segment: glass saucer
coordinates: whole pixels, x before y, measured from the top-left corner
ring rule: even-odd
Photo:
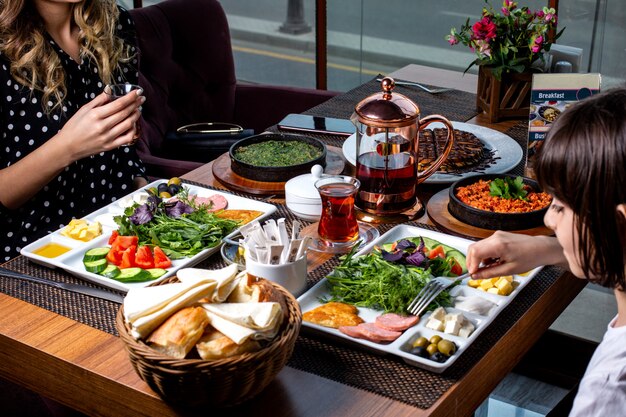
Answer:
[[[352,250],[354,246],[358,244],[357,250],[361,249],[361,248],[379,237],[380,233],[375,227],[369,224],[360,222],[358,223],[359,229],[359,235],[357,239],[349,242],[333,242],[324,240],[320,238],[317,232],[318,224],[319,222],[312,224],[306,228],[306,235],[312,237],[307,248],[318,252],[338,254],[343,254],[348,253]]]

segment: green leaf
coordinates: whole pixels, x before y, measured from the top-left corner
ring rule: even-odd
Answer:
[[[514,179],[510,177],[496,178],[490,182],[490,195],[500,197],[506,199],[520,199],[526,201],[526,197],[528,193],[524,188],[523,178],[519,176]]]

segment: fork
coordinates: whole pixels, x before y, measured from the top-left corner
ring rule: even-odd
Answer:
[[[394,81],[395,85],[406,86],[412,86],[417,87],[431,94],[437,94],[453,90],[452,88],[442,88],[432,89],[425,86],[421,84],[415,82],[401,81]],[[378,78],[377,81],[382,81],[382,78]]]
[[[451,286],[470,276],[470,272],[468,272],[457,277],[452,278],[442,277],[436,277],[430,280],[408,306],[407,311],[416,316],[419,316],[440,293]]]

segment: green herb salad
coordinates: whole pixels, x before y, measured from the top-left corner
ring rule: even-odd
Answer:
[[[429,280],[436,276],[445,276],[454,277],[466,272],[465,257],[460,251],[429,238],[423,237],[409,237],[376,248],[371,252],[362,256],[354,257],[354,250],[343,258],[341,263],[327,276],[329,295],[323,302],[338,301],[353,305],[402,314],[406,314],[406,308]],[[440,306],[447,307],[452,306],[452,298],[448,291],[443,291],[429,306],[426,311],[430,311]]]

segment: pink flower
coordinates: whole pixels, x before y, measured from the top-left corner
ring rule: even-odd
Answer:
[[[540,10],[536,12],[536,17],[540,19],[544,17],[545,15],[543,11],[541,10]]]
[[[496,34],[496,26],[494,22],[489,19],[490,18],[485,17],[479,21],[474,24],[472,28],[473,32],[474,39],[481,40],[489,40],[495,38]]]
[[[455,45],[459,43],[459,41],[455,36],[449,35],[446,38],[449,44],[451,45]]]
[[[479,53],[488,57],[491,57],[491,52],[492,52],[488,42],[484,40],[476,40],[476,46],[478,47],[478,51]]]

